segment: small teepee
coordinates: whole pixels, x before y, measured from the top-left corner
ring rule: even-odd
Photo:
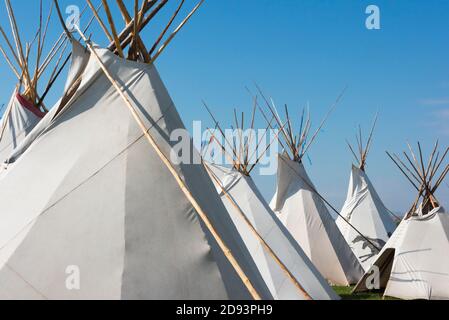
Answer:
[[[380,289],[384,291],[384,295],[404,299],[425,299],[430,300],[449,299],[449,215],[435,196],[436,191],[443,181],[449,171],[449,164],[441,166],[449,150],[448,147],[442,155],[438,152],[438,142],[435,146],[428,162],[424,160],[419,142],[418,145],[418,156],[410,147],[410,155],[404,152],[405,159],[401,160],[398,156],[388,154],[417,191],[418,195],[412,207],[374,262],[374,266],[365,275],[353,291],[360,292],[375,289]]]
[[[32,130],[36,125],[45,115],[45,113],[27,100],[18,92],[18,88],[16,88],[13,93],[0,124],[0,162],[4,161],[8,158],[15,148],[17,148],[24,139]]]
[[[323,276],[332,284],[346,286],[357,282],[363,274],[363,269],[342,235],[329,212],[323,199],[319,194],[308,176],[303,163],[303,159],[331,112],[337,104],[337,102],[313,136],[309,136],[311,125],[310,116],[305,114],[305,109],[302,115],[300,135],[294,136],[292,122],[290,118],[287,106],[285,107],[286,121],[287,125],[280,130],[279,141],[286,153],[278,155],[277,191],[271,203],[271,207]],[[277,123],[281,123],[281,119],[273,103],[264,98],[267,106]],[[260,94],[264,96],[260,89]]]
[[[214,135],[211,131],[212,143],[219,146],[219,151],[227,158],[230,167],[216,164],[204,163],[226,208],[230,218],[242,237],[264,280],[274,298],[284,300],[326,300],[338,298],[287,230],[272,211],[255,184],[251,177],[252,172],[267,150],[259,147],[263,138],[267,139],[266,131],[260,138],[253,132],[256,109],[254,107],[252,117],[250,131],[245,130],[243,113],[240,123],[235,112],[235,121],[236,133],[232,139],[225,134],[211,113],[220,134]]]
[[[22,155],[2,179],[0,187],[0,299],[241,299],[273,299],[241,237],[226,212],[203,165],[175,164],[170,159],[173,143],[169,138],[174,130],[185,128],[174,104],[156,69],[155,60],[201,5],[201,1],[151,56],[138,34],[168,1],[135,1],[135,16],[130,16],[124,2],[118,1],[125,25],[122,33],[117,33],[108,2],[102,0],[110,28],[108,32],[113,40],[106,50],[93,43],[76,27],[87,47],[83,48],[66,29],[73,46],[72,63],[64,95],[28,137],[28,141],[18,153]],[[179,11],[178,9],[161,35],[161,40]],[[106,25],[96,12],[100,24]]]
[[[9,66],[17,78],[18,83],[13,92],[0,124],[0,162],[4,162],[11,153],[32,130],[35,126],[45,115],[47,111],[44,104],[45,97],[59,74],[58,70],[64,50],[64,39],[63,35],[56,41],[48,53],[44,55],[48,31],[53,10],[53,6],[50,7],[48,14],[44,22],[42,0],[40,2],[40,16],[38,29],[33,39],[24,46],[22,42],[24,38],[19,29],[15,13],[10,0],[6,0],[5,3],[10,25],[13,40],[11,40],[4,28],[0,25],[0,34],[6,44],[6,49],[0,44],[0,51]],[[48,81],[41,91],[39,86],[45,75],[48,75]],[[35,61],[30,60],[34,54]],[[38,92],[44,92],[42,96]]]
[[[368,177],[366,171],[367,158],[372,145],[374,131],[377,123],[377,115],[375,120],[368,139],[365,144],[363,140],[362,131],[360,127],[357,136],[358,156],[351,144],[348,142],[349,149],[357,161],[357,165],[353,165],[349,185],[347,197],[340,214],[336,221],[338,227],[361,264],[365,271],[369,270],[379,251],[385,244],[393,233],[397,225],[396,220],[390,211],[386,208]],[[369,242],[358,234],[347,222],[353,226],[367,238],[371,241]],[[377,247],[372,246],[373,242]]]

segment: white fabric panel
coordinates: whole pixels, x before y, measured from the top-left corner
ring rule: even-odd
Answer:
[[[383,266],[386,262],[381,259],[387,250],[394,250],[391,274],[381,274],[382,277],[387,277],[388,281],[385,287],[384,295],[404,299],[423,299],[432,300],[449,299],[449,249],[449,214],[441,207],[424,216],[416,215],[402,222],[376,259],[374,264],[380,268],[381,272],[385,272]],[[369,275],[368,271],[357,286],[358,291],[366,290],[366,280]]]
[[[41,119],[44,115],[42,112],[28,102],[15,90],[6,109],[5,113],[0,124],[0,131],[5,127],[0,144],[0,162],[4,162],[26,137]],[[31,110],[36,109],[34,112]],[[8,112],[10,116],[7,116]]]
[[[346,201],[340,214],[348,221],[361,233],[379,248],[383,247],[396,228],[396,222],[391,214],[382,202],[365,172],[354,166],[353,166],[350,179],[349,188]],[[370,269],[379,251],[339,216],[336,221],[337,225],[351,248],[359,260],[365,271]]]
[[[250,297],[247,290],[231,267],[169,172],[144,137],[119,95],[102,72],[92,56],[85,68],[82,82],[76,93],[54,119],[46,119],[46,127],[39,128],[33,141],[28,143],[19,159],[8,169],[0,186],[0,298],[20,299],[246,299]],[[112,75],[120,83],[137,108],[149,131],[165,154],[169,155],[170,147],[169,137],[172,130],[184,127],[173,103],[154,66],[124,60],[103,49],[98,49],[98,53]],[[268,299],[272,297],[232,221],[227,217],[225,209],[203,167],[192,165],[181,165],[176,168],[222,238],[234,255],[262,298]],[[80,267],[80,290],[68,290],[66,285],[68,265]]]
[[[346,286],[357,282],[363,276],[363,270],[358,261],[339,230],[322,199],[316,194],[315,189],[302,164],[291,160],[287,155],[279,155],[278,162],[277,191],[271,203],[271,207],[278,215],[280,219],[323,276],[333,284]]]
[[[384,295],[407,299],[449,299],[449,240],[448,236],[449,232],[449,216],[443,208],[438,208],[428,215],[421,218],[415,217],[403,222],[405,231],[400,246],[396,247],[395,258],[390,278]]]
[[[90,52],[86,48],[76,41],[71,41],[72,46],[72,50],[71,65],[67,77],[64,92],[67,92],[83,73],[85,71],[87,63],[89,62]]]
[[[303,300],[305,296],[288,277],[286,273],[275,260],[270,253],[257,238],[253,231],[242,216],[242,212],[248,218],[258,233],[267,243],[276,255],[294,276],[309,295],[314,299],[323,300],[336,299],[338,298],[279,220],[264,199],[251,178],[243,175],[237,171],[220,166],[208,164],[213,176],[213,180],[233,222],[241,235],[258,268],[271,292],[276,299],[284,300],[288,299]],[[233,200],[232,202],[228,197],[229,195]],[[222,190],[225,189],[228,196]],[[219,183],[214,179],[218,179]]]

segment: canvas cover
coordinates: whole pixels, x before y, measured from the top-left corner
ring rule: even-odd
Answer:
[[[380,288],[385,290],[384,295],[404,299],[423,299],[430,300],[449,299],[449,214],[440,206],[425,216],[415,215],[408,219],[402,221],[400,225],[385,246],[373,264],[380,269]],[[357,286],[355,291],[367,291],[367,283],[372,283],[368,278],[371,273],[371,269],[365,275]]]
[[[361,264],[365,271],[369,270],[379,252],[377,248],[382,249],[396,228],[396,222],[392,215],[384,205],[365,172],[357,167],[353,166],[350,179],[347,198],[341,212],[342,217],[338,217],[336,221],[338,227]],[[364,237],[363,237],[346,222],[350,222]],[[343,216],[346,220],[344,222]]]
[[[251,178],[242,174],[236,170],[212,164],[207,164],[213,180],[232,221],[241,235],[268,287],[275,298],[284,300],[289,299],[298,300],[307,297],[296,287],[294,283],[256,236],[242,216],[242,212],[266,242],[311,298],[321,300],[337,299],[336,295],[285,228],[265,201]]]
[[[292,160],[286,155],[278,155],[277,191],[271,203],[271,207],[298,243],[323,276],[334,285],[345,286],[356,283],[363,276],[363,269],[342,235],[323,201],[313,190],[316,190],[306,172],[303,164]]]
[[[15,89],[13,94],[2,118],[0,125],[1,138],[0,143],[0,162],[5,161],[10,155],[20,144],[36,125],[36,124],[46,115],[28,101]]]
[[[83,70],[71,70],[69,74],[82,74],[82,80],[75,94],[62,106],[57,104],[34,134],[35,139],[27,142],[20,152],[21,156],[13,159],[0,185],[0,299],[243,299],[250,298],[247,290],[209,233],[169,172],[146,139],[119,95],[101,70],[95,58],[82,50],[74,59],[87,60],[77,66]],[[172,144],[169,139],[172,130],[184,127],[175,107],[154,66],[121,59],[108,51],[97,47],[97,52],[111,74],[119,83],[137,109],[149,132],[168,157]],[[196,165],[178,165],[176,169],[262,298],[268,299],[272,297],[251,257],[219,198],[204,168]],[[79,275],[79,287],[73,288],[74,276]]]

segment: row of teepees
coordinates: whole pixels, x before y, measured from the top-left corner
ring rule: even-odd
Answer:
[[[206,108],[214,122],[216,130],[209,130],[210,136],[209,143],[204,148],[202,153],[206,159],[212,144],[218,145],[221,152],[231,166],[229,167],[204,161],[205,166],[230,217],[242,237],[246,247],[255,261],[257,267],[274,298],[286,300],[311,299],[336,299],[336,295],[287,229],[281,222],[265,200],[251,177],[251,173],[270,146],[279,137],[267,137],[264,133],[260,138],[253,133],[257,102],[255,98],[252,114],[250,120],[249,134],[246,136],[245,119],[244,113],[239,120],[234,110],[235,127],[238,133],[231,141],[205,103]],[[271,140],[266,147],[261,147],[261,141],[267,138]],[[220,155],[214,152],[214,157]]]
[[[58,1],[54,0],[45,21],[42,1],[39,27],[35,39],[37,43],[35,66],[31,67],[29,57],[35,41],[23,46],[18,22],[10,1],[6,0],[13,38],[8,38],[4,29],[0,30],[10,52],[0,48],[19,81],[14,100],[3,119],[5,132],[14,110],[24,109],[41,116],[31,124],[26,119],[21,137],[10,134],[15,143],[1,157],[6,160],[0,180],[0,299],[338,299],[326,281],[341,285],[355,284],[364,274],[357,250],[351,246],[352,238],[342,234],[328,211],[327,205],[338,214],[344,226],[368,245],[380,252],[379,243],[363,227],[363,218],[368,211],[351,208],[340,214],[315,188],[305,170],[303,159],[341,97],[337,99],[315,133],[311,134],[310,116],[303,112],[299,133],[296,137],[287,106],[283,122],[275,105],[260,92],[266,106],[264,111],[255,96],[250,126],[254,128],[257,107],[267,120],[268,129],[277,129],[279,133],[271,142],[278,140],[286,152],[279,155],[278,188],[271,206],[265,201],[250,176],[269,147],[260,150],[249,148],[254,137],[238,136],[236,140],[228,141],[219,123],[213,118],[220,137],[211,132],[212,142],[217,143],[231,164],[231,168],[205,162],[201,165],[174,164],[170,157],[173,144],[169,139],[173,131],[185,127],[154,63],[203,3],[199,0],[182,21],[170,32],[185,3],[181,0],[155,40],[147,44],[142,32],[167,4],[169,0],[99,1],[85,0],[92,15],[88,26],[95,21],[110,42],[104,48],[93,43],[76,23],[74,30],[68,30]],[[418,201],[399,229],[416,228],[412,221],[425,221],[432,243],[449,243],[443,237],[447,230],[446,215],[433,194],[449,171],[446,166],[438,179],[434,180],[448,150],[440,158],[435,146],[428,168],[416,166],[404,170],[414,173],[408,176],[419,191]],[[416,231],[394,234],[374,263],[384,272],[382,278],[394,283],[395,272],[401,273],[401,259],[412,248],[418,247]],[[48,111],[43,102],[55,81],[71,61],[63,95]],[[42,52],[54,9],[64,30],[45,59]],[[429,284],[427,298],[449,297],[433,280],[447,285],[446,277],[423,277]],[[67,288],[67,273],[74,268],[80,272],[82,282],[77,291]],[[371,134],[366,147],[359,137],[360,171],[364,171],[372,139]],[[434,271],[435,253],[446,249],[443,245],[432,251],[425,267]],[[53,67],[42,92],[38,83],[53,62]],[[245,115],[239,119],[235,111],[235,127],[243,131],[245,127]],[[385,215],[380,205],[369,213],[381,219]],[[368,188],[372,202],[379,204],[375,191]],[[123,23],[114,20],[114,12],[121,13]],[[65,57],[65,48],[70,43],[73,51]],[[401,254],[394,256],[388,248],[396,248]],[[396,241],[405,234],[413,240]],[[415,253],[414,263],[422,258],[421,253]],[[355,194],[354,198],[367,199],[366,195]],[[409,245],[401,252],[404,241]]]
[[[234,222],[242,229],[241,233],[248,236],[247,243],[253,238],[252,233],[266,241],[270,240],[268,252],[274,251],[282,262],[292,260],[285,257],[294,256],[292,252],[288,254],[288,248],[292,246],[297,247],[295,256],[308,259],[330,283],[341,285],[349,285],[357,282],[363,274],[363,269],[340,233],[333,219],[327,210],[324,200],[318,193],[308,177],[302,164],[302,159],[310,147],[329,116],[340,100],[340,96],[309,141],[309,134],[311,127],[310,117],[305,118],[303,112],[300,134],[294,137],[292,133],[292,123],[286,106],[286,120],[282,122],[274,104],[269,102],[259,88],[260,95],[264,100],[271,115],[271,121],[258,102],[258,96],[253,97],[254,104],[249,129],[254,129],[254,120],[257,107],[267,121],[268,129],[277,129],[280,133],[274,138],[282,145],[289,145],[292,156],[291,160],[287,153],[279,156],[278,177],[278,192],[273,200],[271,208],[265,201],[249,175],[266,152],[273,141],[269,141],[268,146],[260,150],[261,140],[266,139],[266,132],[260,137],[253,137],[251,130],[249,136],[242,137],[245,130],[243,113],[240,122],[234,110],[236,134],[237,141],[230,141],[206,105],[206,109],[214,120],[215,134],[210,130],[211,142],[218,144],[222,154],[231,162],[232,170],[215,164],[207,164],[208,170],[226,207],[234,214]],[[283,279],[268,273],[269,278]],[[282,243],[281,235],[287,239],[288,243]],[[210,143],[202,154],[207,154]],[[266,265],[267,261],[261,260],[260,265]],[[275,236],[274,230],[278,230],[279,235]],[[254,247],[250,252],[258,252]],[[259,245],[264,246],[263,240]],[[275,292],[279,295],[280,289]]]
[[[359,281],[356,291],[367,290],[373,265],[380,267],[381,287],[387,295],[411,299],[417,298],[432,299],[449,298],[447,290],[448,278],[443,271],[449,264],[448,255],[443,253],[449,245],[449,219],[434,195],[448,173],[449,166],[441,167],[449,149],[440,155],[437,142],[428,162],[429,166],[425,167],[420,144],[418,144],[419,158],[411,151],[412,157],[405,156],[411,167],[407,167],[397,156],[391,157],[419,192],[418,198],[396,232],[396,227],[401,220],[385,207],[366,173],[368,155],[371,150],[377,117],[365,142],[360,126],[357,135],[357,149],[347,143],[357,162],[352,169],[347,199],[340,213],[316,190],[307,174],[303,164],[304,157],[341,97],[334,104],[314,134],[310,134],[311,124],[309,112],[304,109],[301,118],[299,134],[293,135],[293,123],[287,106],[283,121],[273,101],[266,98],[258,87],[259,96],[253,96],[254,106],[249,122],[249,130],[254,128],[256,108],[260,110],[270,129],[279,131],[276,137],[286,152],[279,155],[277,189],[270,208],[261,195],[250,175],[270,146],[259,150],[261,143],[254,137],[245,135],[244,114],[239,118],[234,110],[234,139],[230,140],[206,104],[205,106],[214,121],[215,131],[209,130],[211,138],[203,150],[203,156],[207,158],[211,143],[217,144],[221,153],[218,158],[226,157],[232,168],[205,162],[206,167],[225,205],[261,272],[274,296],[278,298],[294,298],[286,287],[279,286],[273,279],[278,279],[282,284],[288,276],[293,277],[292,285],[299,282],[300,291],[304,290],[300,282],[318,277],[317,272],[307,273],[304,266],[294,272],[295,268],[289,265],[293,256],[303,261],[309,260],[325,279],[334,284],[347,285]],[[404,231],[410,223],[430,237],[436,236],[439,240],[435,244],[425,241],[423,245],[417,231],[409,231],[407,245],[403,244]],[[339,216],[335,222],[329,213],[328,206]],[[425,283],[421,291],[414,288],[417,281]],[[407,268],[402,260],[405,255],[411,255]],[[260,95],[266,104],[265,110],[258,104]],[[216,149],[211,152],[212,161],[217,158]],[[418,248],[429,247],[428,252],[422,253]],[[295,251],[288,249],[300,245]],[[260,139],[268,138],[264,134]]]

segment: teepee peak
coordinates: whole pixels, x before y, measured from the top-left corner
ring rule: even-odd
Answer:
[[[98,7],[94,5],[93,0],[86,0],[88,6],[92,12],[95,19],[109,42],[107,48],[115,54],[122,58],[129,60],[152,64],[164,51],[176,36],[203,4],[205,0],[199,0],[187,15],[170,34],[169,31],[185,4],[185,0],[180,1],[168,21],[167,21],[154,42],[146,43],[142,38],[141,33],[168,3],[168,0],[133,0],[129,6],[130,1],[117,0],[115,5],[110,4],[107,0],[101,0]],[[63,20],[61,11],[57,0],[54,0],[60,21],[68,37],[73,38],[72,32],[68,30]],[[114,18],[117,10],[122,19],[121,22]]]
[[[438,150],[439,146],[439,141],[436,142],[426,162],[420,142],[417,143],[417,151],[413,149],[411,145],[407,143],[409,154],[403,151],[403,160],[396,154],[386,153],[419,194],[406,216],[408,218],[416,214],[423,215],[427,215],[436,208],[440,207],[440,204],[436,197],[436,192],[449,172],[449,164],[443,164],[449,151],[449,146],[442,152]]]
[[[378,118],[378,114],[376,114],[371,130],[368,136],[368,138],[365,143],[362,130],[362,127],[359,125],[357,134],[356,135],[357,148],[354,147],[348,140],[346,141],[349,148],[356,161],[357,166],[360,170],[365,171],[367,162],[367,158],[371,149],[373,140],[374,132],[377,124]]]
[[[325,116],[315,131],[312,131],[312,123],[309,103],[303,110],[300,115],[299,127],[297,133],[294,132],[295,128],[288,105],[284,105],[284,120],[282,120],[277,107],[273,99],[268,99],[260,87],[256,84],[257,91],[262,98],[265,106],[264,108],[258,105],[260,111],[269,125],[269,129],[275,129],[279,130],[279,143],[292,160],[298,162],[302,162],[307,153],[316,140],[316,139],[326,123],[344,96],[346,89],[345,88],[330,107]],[[274,119],[276,125],[271,125]],[[269,116],[267,114],[271,116],[273,120],[269,120]]]

